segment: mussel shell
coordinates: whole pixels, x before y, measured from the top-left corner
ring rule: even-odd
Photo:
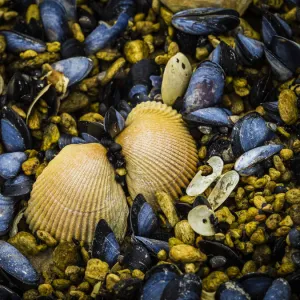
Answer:
[[[78,137],[67,134],[62,134],[59,139],[58,144],[59,148],[61,149],[70,144],[85,144],[86,142],[85,140]]]
[[[92,244],[92,258],[97,258],[102,260],[108,263],[111,268],[117,261],[118,257],[120,254],[120,247],[113,232],[105,220],[101,219],[98,223],[96,227],[95,233]]]
[[[22,163],[27,159],[27,155],[23,152],[14,152],[12,153],[5,153],[0,155],[0,175],[3,179],[7,179],[15,177],[19,172],[21,168]]]
[[[67,12],[62,4],[54,0],[45,0],[39,5],[40,13],[43,24],[47,38],[51,42],[58,41],[61,43],[67,39],[69,34],[67,19]]]
[[[252,65],[259,62],[262,58],[264,54],[264,47],[262,42],[255,40],[245,36],[240,33],[238,33],[236,37],[236,50],[240,59],[244,64],[248,65]]]
[[[13,277],[22,282],[29,285],[34,285],[39,281],[39,276],[35,269],[32,266],[28,259],[20,252],[15,247],[4,241],[0,239],[0,267],[6,272]]]
[[[271,50],[274,55],[278,57],[283,64],[291,71],[294,73],[300,66],[300,48],[299,44],[295,42],[285,38],[278,36],[274,36],[272,39],[271,46]]]
[[[31,100],[29,96],[31,89],[30,82],[27,76],[24,75],[19,72],[15,72],[13,76],[11,78],[7,86],[7,100],[10,102],[16,101],[17,102],[22,101]]]
[[[125,300],[132,299],[136,299],[137,296],[139,291],[142,286],[143,282],[141,279],[135,278],[130,278],[128,279],[119,281],[113,286],[113,290],[114,298],[118,300],[119,299]]]
[[[245,152],[262,145],[269,139],[270,139],[272,135],[272,131],[268,127],[264,119],[257,113],[249,113],[238,121],[234,126],[231,134],[232,144],[232,149],[235,156],[238,156]]]
[[[152,254],[156,257],[159,252],[159,251],[164,250],[168,253],[169,251],[169,246],[168,242],[159,240],[146,238],[138,236],[135,236],[135,239],[143,244],[150,252]]]
[[[233,48],[232,48],[224,42],[222,40],[219,44],[211,54],[210,56],[210,60],[220,65],[224,71],[226,75],[228,75],[233,76],[237,74],[237,68],[238,64],[237,57],[236,53]]]
[[[251,300],[250,295],[245,292],[240,284],[231,280],[220,285],[215,295],[215,299],[218,300]]]
[[[265,48],[265,56],[267,60],[271,67],[272,71],[276,77],[279,81],[286,81],[291,78],[293,77],[293,72],[276,56],[270,51]]]
[[[130,213],[130,217],[131,227],[134,234],[139,236],[146,237],[150,236],[156,229],[158,226],[158,220],[151,206],[146,201],[143,195],[139,194],[135,198],[131,207]]]
[[[188,132],[183,122],[181,115],[171,108],[164,104],[157,102],[147,102],[137,105],[130,113],[126,121],[125,129],[116,137],[116,142],[122,146],[122,152],[125,158],[127,171],[126,180],[129,192],[133,200],[138,194],[142,194],[148,202],[152,205],[154,209],[158,209],[158,205],[155,196],[156,191],[166,191],[173,199],[183,192],[180,188],[185,188],[195,173],[197,161],[195,142]]]
[[[222,243],[205,240],[203,240],[198,243],[198,245],[201,251],[208,255],[217,256],[222,256],[226,257],[227,260],[226,267],[233,266],[243,267],[244,262],[234,251]]]
[[[167,264],[162,264],[152,268],[151,270],[146,273],[145,278],[145,283],[142,289],[140,299],[143,300],[155,300],[160,299],[161,295],[162,295],[165,288],[170,281],[177,277],[178,277],[178,271],[173,265]]]
[[[46,51],[46,44],[42,41],[27,35],[23,34],[19,32],[6,30],[1,30],[0,34],[4,35],[6,40],[7,50],[16,53],[22,52],[28,50],[33,50],[40,53]]]
[[[140,244],[134,244],[125,254],[123,259],[122,264],[125,268],[129,268],[131,270],[138,269],[144,272],[148,271],[151,268],[152,262],[150,255],[148,251],[145,247]]]
[[[271,286],[266,293],[264,297],[264,300],[271,300],[278,297],[278,299],[287,300],[291,299],[291,287],[286,279],[280,278],[274,280]]]
[[[7,287],[2,285],[0,285],[0,299],[7,300],[20,300],[22,299],[18,294],[11,290]]]
[[[188,88],[184,97],[184,102],[183,106],[184,114],[202,108],[210,107],[218,104],[221,100],[223,93],[225,82],[225,74],[220,66],[210,61],[203,61],[200,65],[196,71],[192,75]]]
[[[72,241],[72,238],[89,243],[93,242],[92,241],[97,223],[101,218],[105,219],[120,242],[126,233],[128,210],[126,202],[126,198],[121,186],[115,181],[115,173],[106,156],[107,152],[105,148],[100,144],[87,144],[69,145],[63,148],[60,152],[48,165],[35,182],[25,214],[27,223],[32,231],[40,230],[44,230],[48,232],[58,240]]]
[[[196,35],[202,35],[217,34],[224,33],[237,27],[240,23],[239,16],[238,12],[234,10],[230,9],[216,8],[197,8],[183,11],[176,13],[172,18],[172,25],[176,28],[186,33]]]
[[[68,20],[70,20],[76,22],[76,0],[54,0],[61,4],[65,9]]]
[[[85,53],[84,48],[82,43],[77,40],[73,38],[65,41],[61,46],[61,54],[63,59],[80,56],[85,56]]]
[[[8,230],[13,220],[14,213],[14,209],[16,201],[11,197],[4,197],[4,196],[0,194],[0,208],[1,212],[0,219],[0,235],[1,235],[5,234]],[[0,294],[1,296],[1,292]]]
[[[1,139],[5,148],[7,152],[13,152],[24,151],[27,149],[31,149],[32,145],[32,141],[31,136],[29,129],[21,117],[11,109],[8,107],[4,107],[2,108],[1,126]]]
[[[127,13],[123,12],[119,16],[116,23],[112,26],[109,26],[106,22],[101,22],[86,38],[84,42],[85,50],[88,55],[94,54],[96,52],[114,42],[117,38],[120,35],[124,32],[127,27],[128,21],[130,17]]]
[[[148,0],[136,0],[138,1],[130,0],[109,0],[104,9],[103,15],[102,13],[101,16],[104,21],[105,20],[110,20],[114,19],[118,17],[120,13],[125,12],[130,16],[133,16],[135,11],[135,6],[138,6],[139,8],[140,9],[144,7],[144,5],[146,6],[150,5],[150,7],[148,7],[147,12],[151,6],[150,1]]]
[[[125,125],[125,120],[121,114],[115,109],[112,107],[111,106],[107,112],[106,112],[104,120],[104,127],[106,132],[113,138],[114,138],[124,129]]]
[[[250,92],[249,99],[250,104],[254,107],[256,107],[262,103],[266,102],[268,99],[268,93],[269,95],[271,88],[272,90],[272,80],[270,72],[269,73],[258,79],[253,85]]]
[[[30,193],[30,192],[32,188],[33,182],[32,178],[23,174],[21,174],[16,177],[11,179],[6,180],[2,188],[2,194],[7,197],[15,197],[24,196]]]
[[[232,127],[233,125],[232,121],[228,117],[231,116],[231,112],[228,110],[223,108],[213,107],[207,107],[209,108],[205,108],[199,109],[183,115],[184,120],[186,121],[198,123],[205,125],[217,126],[221,126]]]
[[[239,282],[245,291],[246,292],[251,296],[251,299],[263,299],[264,296],[271,285],[273,280],[270,276],[267,275],[262,273],[252,273],[245,275],[239,279]]]
[[[170,281],[165,288],[162,295],[160,299],[163,300],[199,300],[201,295],[202,289],[202,283],[200,279],[197,275],[193,274],[184,274],[186,275],[181,275],[181,276]]]
[[[52,68],[57,71],[62,72],[69,80],[68,86],[70,86],[84,79],[90,72],[93,66],[93,64],[92,60],[86,57],[78,56],[79,57],[74,57],[66,59],[56,62],[52,64]]]

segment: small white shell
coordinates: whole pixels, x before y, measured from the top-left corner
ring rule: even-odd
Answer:
[[[171,106],[174,104],[177,98],[183,96],[187,88],[190,78],[192,74],[192,68],[189,61],[185,55],[179,52],[169,60],[167,64],[163,75],[162,88],[162,98],[164,103]]]
[[[233,170],[228,172],[221,176],[221,177],[210,194],[207,200],[211,205],[214,210],[215,210],[227,199],[238,183],[239,181],[239,174],[235,171]]]
[[[214,215],[213,211],[209,209],[206,205],[199,205],[194,208],[189,212],[188,217],[188,221],[194,231],[201,235],[206,236],[213,236],[215,233],[214,227],[212,223],[211,224],[210,215]]]
[[[198,172],[190,183],[186,190],[187,195],[192,196],[196,196],[201,194],[222,174],[223,166],[224,164],[222,159],[221,158],[217,156],[212,156],[207,162],[213,169],[213,173],[207,176],[202,176],[202,172],[201,170]]]

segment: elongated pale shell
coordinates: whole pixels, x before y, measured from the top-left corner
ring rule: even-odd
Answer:
[[[125,195],[120,185],[116,184],[114,171],[106,156],[106,149],[99,144],[82,144],[80,145],[68,145],[52,160],[34,184],[27,210],[25,214],[31,230],[35,231],[39,229],[47,231],[57,239],[71,241],[73,237],[74,239],[91,243],[97,223],[101,218],[106,220],[118,239],[120,240],[125,236],[128,212]]]
[[[189,133],[182,119],[181,115],[171,108],[164,104],[157,102],[145,102],[136,106],[128,116],[126,121],[125,128],[119,135],[116,140],[122,147],[126,162],[127,175],[126,179],[129,192],[132,198],[135,198],[137,194],[141,193],[154,208],[159,208],[155,198],[155,192],[162,191],[166,192],[174,199],[181,194],[181,188],[185,188],[188,184],[191,178],[195,175],[197,162],[197,155],[195,143],[192,137]]]

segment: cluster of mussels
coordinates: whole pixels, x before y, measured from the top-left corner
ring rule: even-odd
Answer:
[[[300,79],[300,0],[254,0],[238,1],[220,0],[0,0],[0,299],[81,299],[205,300],[300,299],[300,128],[299,113]]]

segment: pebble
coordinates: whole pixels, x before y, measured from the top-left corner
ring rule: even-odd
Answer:
[[[82,93],[78,92],[73,92],[63,101],[62,102],[60,107],[59,112],[64,113],[62,112],[68,113],[72,113],[80,110],[84,108],[89,104],[89,100],[88,96]]]
[[[16,176],[19,172],[22,164],[27,158],[26,154],[22,152],[12,152],[14,153],[9,153],[1,154],[0,157],[0,176],[6,179],[12,178]]]
[[[284,90],[280,93],[278,103],[278,107],[281,119],[288,125],[292,125],[293,124],[297,121],[298,117],[297,98],[296,94],[291,90],[287,89],[285,90]]]
[[[105,277],[109,270],[109,265],[105,262],[104,262],[99,259],[90,259],[87,264],[86,270],[85,273],[85,280],[89,282],[90,284],[94,285],[99,281],[104,281]]]
[[[215,257],[211,258],[209,262],[211,266],[213,269],[217,269],[223,267],[226,263],[227,261],[225,257],[223,256],[213,256]]]
[[[199,262],[206,261],[207,258],[206,255],[199,250],[192,246],[183,244],[181,245],[177,245],[172,247],[169,253],[170,259],[176,262],[188,263],[195,262]]]
[[[189,61],[185,55],[179,52],[169,60],[166,66],[163,77],[162,86],[162,98],[164,103],[171,106],[173,105],[178,97],[182,97],[188,85],[190,78],[192,74],[192,69],[191,65]]]

